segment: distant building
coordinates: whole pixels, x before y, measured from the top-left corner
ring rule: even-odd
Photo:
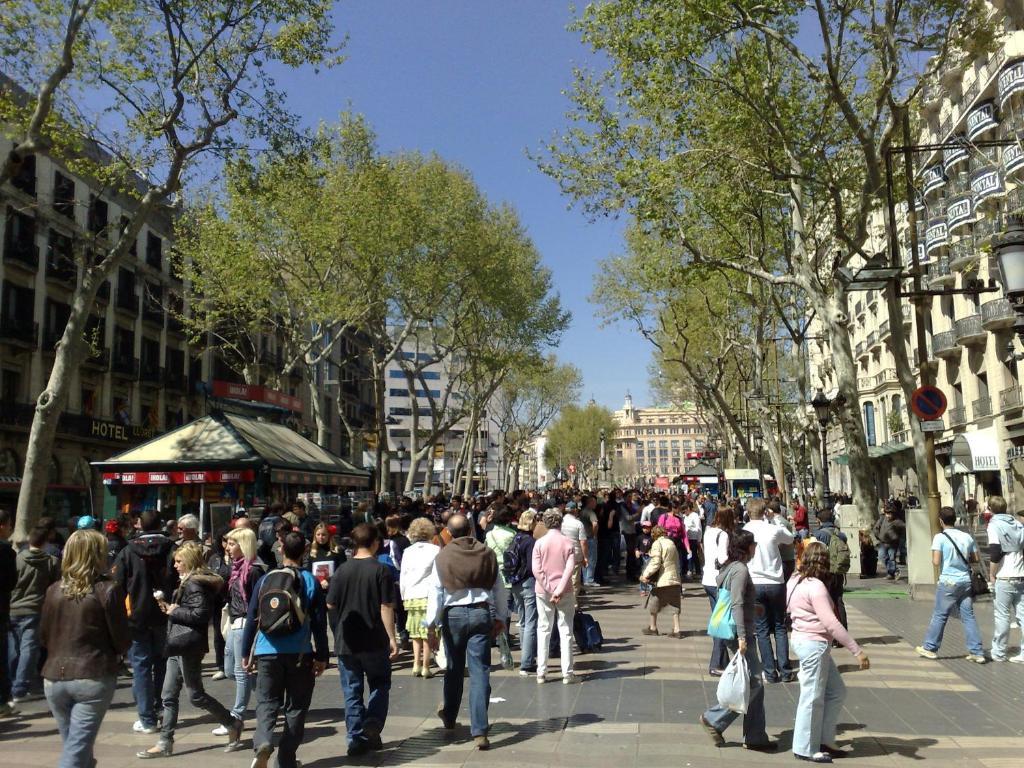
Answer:
[[[677,407],[664,406],[641,408],[634,407],[631,395],[627,393],[623,407],[613,413],[618,426],[609,447],[609,454],[613,463],[613,474],[616,482],[659,476],[671,478],[684,474],[687,468],[687,454],[705,451],[708,439],[705,426],[698,417],[698,410],[693,403],[684,403]]]

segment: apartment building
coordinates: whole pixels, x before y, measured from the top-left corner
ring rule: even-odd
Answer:
[[[1016,316],[1003,292],[992,242],[1004,229],[1007,215],[1024,213],[1024,149],[1019,141],[1024,125],[1024,12],[1020,3],[994,2],[991,8],[1004,26],[997,51],[974,60],[955,55],[922,92],[920,145],[946,144],[942,149],[915,155],[918,257],[926,289],[985,287],[982,293],[934,296],[927,310],[929,359],[937,368],[936,383],[949,399],[943,432],[935,437],[942,504],[958,504],[993,493],[1014,493],[1021,474],[1017,458],[1024,455],[1024,406],[1017,364],[1008,353],[1021,348],[1012,330]],[[913,366],[917,358],[914,309],[907,299],[897,319],[890,319],[883,296],[871,291],[851,294],[851,332],[864,425],[879,492],[923,494],[914,469],[907,426],[911,417],[898,384],[891,344],[891,322],[901,322],[908,335],[907,351]],[[842,440],[837,429],[830,430],[828,443],[833,491],[850,488]],[[811,372],[827,389],[834,384],[826,344],[810,341]],[[906,204],[898,206],[897,219],[904,265],[911,265]],[[869,251],[888,252],[884,223],[880,212],[872,229]],[[977,145],[992,140],[1013,140],[1005,146]]]
[[[634,406],[631,395],[627,393],[623,407],[613,414],[618,425],[609,447],[609,453],[613,463],[613,474],[616,482],[655,477],[674,478],[685,473],[687,466],[686,453],[702,452],[707,446],[708,438],[706,428],[699,418],[696,406],[690,403],[684,403],[678,407],[673,406],[638,408]]]

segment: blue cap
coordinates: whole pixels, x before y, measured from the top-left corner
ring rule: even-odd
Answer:
[[[575,510],[579,507],[578,506],[577,502],[573,501],[569,501],[565,506],[566,510]]]
[[[95,528],[95,519],[90,515],[84,515],[79,518],[77,522],[77,530],[83,530]]]

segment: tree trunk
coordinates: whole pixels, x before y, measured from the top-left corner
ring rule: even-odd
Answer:
[[[327,448],[328,427],[319,390],[313,379],[309,374],[309,367],[305,366],[304,375],[308,389],[312,414],[316,428],[317,438],[317,444],[323,448]]]

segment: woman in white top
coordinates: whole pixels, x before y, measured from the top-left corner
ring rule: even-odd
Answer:
[[[440,548],[431,542],[437,532],[436,527],[432,521],[426,518],[416,518],[410,525],[407,535],[412,544],[404,550],[401,563],[399,586],[407,617],[406,627],[413,644],[413,676],[431,677],[431,651],[424,622],[429,591],[429,577]]]
[[[730,536],[735,529],[735,513],[733,507],[722,505],[717,510],[713,520],[704,533],[703,542],[704,562],[702,583],[713,610],[718,594],[717,578],[720,565],[724,564],[728,558],[727,550]],[[729,660],[726,643],[715,637],[709,667],[709,674],[716,677],[721,675]]]
[[[701,539],[703,531],[703,521],[696,505],[690,502],[684,517],[684,524],[687,537],[689,541],[692,556],[686,568],[695,578],[700,570],[701,545]]]

